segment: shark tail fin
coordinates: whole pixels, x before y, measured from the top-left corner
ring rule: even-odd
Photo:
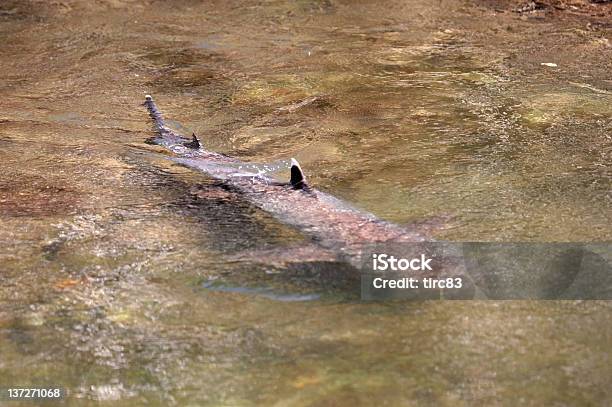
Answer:
[[[149,112],[150,116],[154,122],[158,130],[163,130],[165,124],[161,113],[157,107],[153,99],[150,95],[146,95],[144,104],[147,108]]]
[[[304,174],[299,164],[296,159],[292,158],[291,161],[291,175],[290,182],[294,189],[304,189],[308,188]]]

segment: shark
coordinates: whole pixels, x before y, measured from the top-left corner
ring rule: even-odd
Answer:
[[[296,248],[286,248],[265,253],[261,250],[236,256],[233,260],[248,260],[291,269],[305,270],[339,286],[345,283],[352,288],[360,275],[355,269],[364,271],[373,260],[364,254],[376,246],[390,249],[392,253],[399,247],[400,253],[426,253],[441,256],[436,259],[436,270],[430,272],[418,271],[421,278],[443,276],[443,281],[460,276],[464,286],[447,292],[443,297],[460,299],[479,298],[556,298],[562,295],[584,297],[584,293],[573,295],[570,287],[578,272],[588,265],[589,271],[601,276],[609,276],[609,266],[603,258],[581,244],[542,244],[538,247],[533,244],[500,244],[472,243],[436,248],[437,243],[443,245],[450,242],[439,241],[431,236],[434,231],[445,228],[449,217],[439,216],[431,220],[403,226],[379,218],[315,187],[308,180],[301,166],[295,158],[288,159],[289,179],[282,183],[259,166],[207,149],[195,134],[187,137],[168,127],[153,98],[147,94],[144,103],[153,122],[155,135],[147,141],[171,151],[170,158],[175,163],[203,173],[219,181],[220,185],[284,223],[311,237],[313,243],[305,243]],[[415,295],[411,298],[438,298],[439,291],[416,291],[404,290],[402,295]],[[383,298],[392,298],[398,292],[390,292]],[[584,263],[585,256],[590,256],[591,263]],[[422,266],[426,258],[421,257]]]
[[[152,120],[156,135],[147,141],[163,147],[171,152],[171,160],[178,164],[203,173],[221,182],[250,203],[271,215],[282,223],[295,227],[304,234],[310,236],[316,245],[346,258],[353,264],[358,264],[361,248],[368,244],[412,242],[426,242],[432,240],[429,236],[417,227],[402,226],[379,218],[311,185],[298,161],[293,157],[289,162],[290,178],[285,182],[281,182],[262,171],[257,171],[255,166],[235,158],[206,149],[201,140],[194,133],[190,138],[180,134],[166,125],[163,115],[150,95],[146,95],[144,103]]]

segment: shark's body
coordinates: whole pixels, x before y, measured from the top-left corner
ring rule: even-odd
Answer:
[[[249,165],[233,158],[204,149],[197,138],[188,139],[176,133],[165,125],[163,118],[151,97],[147,96],[145,103],[158,134],[150,141],[172,151],[177,156],[173,160],[183,165],[200,171],[214,178],[222,180],[245,199],[273,216],[283,223],[288,224],[313,237],[316,243],[325,248],[351,256],[358,253],[361,246],[371,243],[394,242],[420,242],[429,240],[422,234],[380,219],[372,214],[359,210],[332,196],[307,185],[299,164],[292,158],[291,173],[291,181],[285,185],[263,174],[244,172]]]

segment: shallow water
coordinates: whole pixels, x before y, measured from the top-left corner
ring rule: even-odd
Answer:
[[[448,225],[436,233],[436,238],[465,241],[609,241],[612,234],[611,169],[612,85],[601,61],[611,61],[606,29],[587,31],[573,21],[550,22],[526,21],[468,2],[355,2],[329,1],[201,3],[110,1],[6,2],[0,5],[2,80],[0,84],[0,386],[59,385],[70,389],[69,405],[88,405],[104,399],[119,405],[336,405],[604,405],[610,403],[612,316],[608,302],[457,302],[361,303],[351,283],[323,278],[312,270],[339,269],[343,265],[303,261],[304,253],[290,255],[311,240],[278,222],[205,177],[174,164],[161,150],[143,143],[153,133],[142,103],[145,93],[153,95],[173,126],[187,134],[196,131],[207,148],[261,164],[297,157],[314,185],[382,218],[401,223],[449,215]],[[562,38],[581,55],[550,53],[540,43],[542,33]],[[560,69],[539,65],[553,56]],[[223,289],[211,290],[206,283],[213,280]]]

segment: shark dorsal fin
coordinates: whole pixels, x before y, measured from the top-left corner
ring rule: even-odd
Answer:
[[[290,182],[293,188],[298,189],[302,189],[307,188],[306,179],[298,162],[293,157],[291,160],[291,175]]]
[[[200,142],[194,132],[192,135],[192,141],[184,143],[183,145],[189,148],[195,149],[199,149],[201,146]]]

